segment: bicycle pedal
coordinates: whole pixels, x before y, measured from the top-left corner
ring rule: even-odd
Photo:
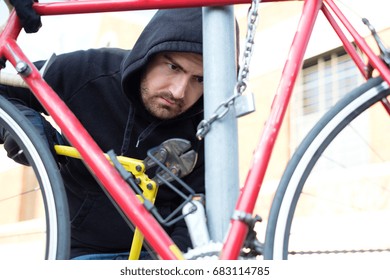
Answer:
[[[254,95],[253,92],[238,96],[234,101],[234,104],[236,116],[238,118],[246,115],[251,113],[255,111],[255,104]]]

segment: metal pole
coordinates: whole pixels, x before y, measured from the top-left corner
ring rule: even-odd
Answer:
[[[224,240],[239,192],[238,163],[238,147],[237,124],[234,107],[233,105],[225,117],[212,123],[211,129],[205,138],[205,153],[206,205],[206,211],[211,240],[219,243]],[[232,6],[203,8],[203,37],[204,83],[204,104],[205,119],[209,118],[215,111],[219,105],[233,95],[236,81],[236,62],[234,10]]]

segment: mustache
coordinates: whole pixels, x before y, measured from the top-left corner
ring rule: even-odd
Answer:
[[[178,99],[174,97],[172,93],[168,92],[160,92],[154,97],[159,98],[163,98],[167,100],[172,103],[176,104],[177,106],[182,107],[184,103],[184,100],[182,98]]]

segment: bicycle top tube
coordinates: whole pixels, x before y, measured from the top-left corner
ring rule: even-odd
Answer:
[[[251,3],[251,0],[168,0],[164,1],[158,0],[97,0],[75,1],[70,0],[66,2],[40,3],[35,3],[34,6],[37,12],[42,15],[56,15],[65,14],[88,13],[123,11],[137,10],[158,9],[180,8],[193,7],[221,6],[241,4],[247,4]],[[299,1],[305,1],[303,0],[264,0],[260,2],[276,2]]]

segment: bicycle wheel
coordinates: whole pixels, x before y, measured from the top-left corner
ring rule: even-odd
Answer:
[[[295,152],[288,165],[277,189],[271,209],[267,226],[264,255],[266,259],[288,259],[309,256],[322,257],[348,254],[356,256],[360,253],[390,254],[390,232],[387,222],[390,217],[390,149],[388,144],[390,140],[390,127],[389,116],[381,102],[385,102],[390,93],[389,86],[380,77],[368,81],[344,97],[323,117],[309,133]]]
[[[30,166],[20,165],[7,157],[3,145],[0,145],[0,247],[0,259],[15,259],[20,260],[25,259],[67,259],[69,255],[70,232],[69,227],[69,217],[66,196],[62,180],[56,164],[47,146],[26,118],[7,100],[0,96],[0,126],[4,127],[12,136],[28,159]]]

